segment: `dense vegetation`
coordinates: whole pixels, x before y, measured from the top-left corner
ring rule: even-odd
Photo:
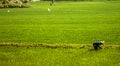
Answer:
[[[15,8],[9,9],[11,8],[0,9],[0,65],[5,66],[120,66],[120,45],[119,47],[120,39],[120,26],[119,28],[120,22],[120,2],[56,2],[56,6],[49,6],[49,2],[38,2],[34,3],[29,3],[31,6],[31,8],[22,8],[24,9]],[[98,40],[105,40],[105,45],[106,43],[105,49],[94,51],[91,43]],[[48,8],[52,10],[48,12]]]
[[[118,49],[106,49],[98,51],[94,51],[89,49],[67,49],[59,48],[55,49],[47,48],[39,48],[41,47],[36,48],[30,47],[32,48],[20,47],[0,47],[0,65],[5,66],[119,66],[120,64],[120,52],[119,54],[120,50]]]
[[[0,0],[0,8],[26,8],[31,7],[26,3],[29,1],[25,0]]]
[[[94,41],[101,40],[105,40],[106,44],[119,44],[120,42],[120,26],[119,28],[120,22],[120,3],[118,2],[57,2],[57,5],[55,6],[50,7],[49,4],[49,2],[39,2],[37,3],[29,3],[33,6],[31,8],[17,9],[0,9],[0,43],[38,43],[57,44],[90,44]],[[49,7],[51,10],[51,12],[46,11]],[[10,12],[7,11],[9,10]]]

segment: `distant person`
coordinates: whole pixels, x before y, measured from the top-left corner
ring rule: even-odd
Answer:
[[[104,41],[97,41],[99,42],[94,42],[93,44],[94,50],[102,49],[101,45],[104,45]]]
[[[55,7],[55,0],[52,0],[51,4],[50,2],[50,6],[54,5]]]

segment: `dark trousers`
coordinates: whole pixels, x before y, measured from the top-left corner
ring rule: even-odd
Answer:
[[[93,44],[94,50],[98,50],[98,46],[94,45]]]

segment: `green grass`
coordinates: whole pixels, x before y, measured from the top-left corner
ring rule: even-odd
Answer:
[[[88,49],[75,49],[67,48],[69,49],[61,48],[53,49],[49,48],[45,48],[35,47],[37,48],[32,47],[26,48],[28,47],[12,47],[8,46],[10,47],[0,47],[0,65],[5,66],[119,66],[120,64],[120,52],[119,54],[120,50],[118,49],[105,49],[97,51],[92,50]]]
[[[49,6],[49,2],[36,2],[34,3],[29,3],[31,6],[31,8],[24,8],[18,9],[20,8],[15,8],[9,9],[11,8],[0,9],[0,65],[5,66],[120,66],[120,45],[119,47],[120,39],[120,26],[119,28],[120,22],[120,2],[56,2],[56,6]],[[94,47],[92,47],[92,43],[98,40],[105,40],[105,44],[107,45],[104,49],[96,51],[90,49]],[[46,11],[49,7],[52,11],[50,12]],[[11,10],[8,14],[7,10]]]
[[[120,42],[120,26],[119,28],[120,22],[120,3],[118,2],[56,2],[56,6],[49,6],[49,2],[38,2],[36,3],[30,3],[31,7],[32,8],[26,8],[18,9],[20,8],[6,9],[0,9],[0,43],[30,43],[57,44],[90,44],[94,41],[101,40],[105,40],[106,42],[106,44],[119,44]],[[49,13],[47,10],[47,8],[51,8],[51,12]],[[12,11],[8,13],[7,10],[8,10]]]

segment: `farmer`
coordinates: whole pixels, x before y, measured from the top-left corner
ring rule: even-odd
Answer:
[[[94,42],[93,44],[94,50],[102,49],[101,45],[104,45],[104,41],[97,41],[99,42]]]

